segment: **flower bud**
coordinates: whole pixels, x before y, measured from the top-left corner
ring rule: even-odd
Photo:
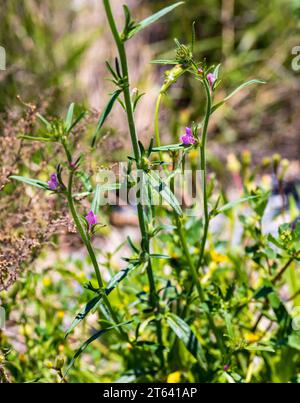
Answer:
[[[64,359],[62,357],[58,357],[56,358],[55,367],[57,369],[62,369],[62,368],[64,364]]]

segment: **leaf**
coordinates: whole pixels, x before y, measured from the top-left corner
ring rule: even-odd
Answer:
[[[131,239],[130,236],[127,236],[127,240],[131,248],[135,253],[139,254],[140,252],[140,251],[135,245]]]
[[[79,356],[88,346],[88,345],[101,336],[109,331],[128,324],[132,322],[133,321],[128,321],[120,324],[108,327],[97,332],[93,335],[81,345],[81,346],[76,352],[70,363],[67,368],[66,372],[65,373],[64,375],[65,377],[73,365],[75,361]]]
[[[242,84],[238,87],[221,101],[213,106],[211,110],[211,114],[217,109],[221,106],[228,100],[238,92],[244,88],[250,85],[255,84],[264,84],[267,82],[260,80],[256,79],[252,79]]]
[[[233,341],[234,337],[234,330],[232,324],[232,319],[231,315],[227,312],[225,310],[224,314],[225,322],[227,330],[228,335]]]
[[[151,188],[159,194],[176,212],[177,214],[181,216],[182,214],[182,210],[177,199],[170,189],[155,172],[156,171],[152,171],[152,172],[147,173],[147,178],[148,178],[150,182]]]
[[[272,352],[274,353],[275,351],[271,346],[260,344],[251,344],[253,345],[246,346],[245,349],[249,351],[261,351]]]
[[[166,317],[167,317],[167,323],[177,336],[184,344],[187,349],[197,360],[203,369],[207,371],[207,363],[205,355],[201,345],[197,338],[187,323],[182,319],[176,315],[172,313],[168,313]]]
[[[95,131],[93,137],[92,143],[92,147],[94,147],[96,143],[99,133],[106,119],[111,111],[113,106],[115,102],[121,93],[123,91],[119,89],[120,90],[116,90],[112,95],[100,117]]]
[[[132,37],[137,33],[151,24],[155,23],[158,20],[176,8],[184,3],[185,2],[181,1],[170,6],[166,7],[154,14],[150,16],[138,23],[138,25],[129,33],[128,38],[129,39]]]
[[[223,213],[223,212],[228,210],[232,208],[241,203],[254,199],[258,197],[257,195],[252,195],[254,196],[248,196],[243,198],[237,199],[228,203],[224,205],[220,208],[217,209],[217,213]]]
[[[152,258],[161,259],[171,259],[171,257],[167,255],[161,254],[150,254],[151,259]]]
[[[272,234],[268,234],[268,241],[270,242],[279,248],[283,250],[287,249],[279,242],[280,241],[276,239]]]
[[[300,333],[298,332],[294,332],[290,334],[288,338],[288,343],[289,347],[293,348],[299,351],[300,351]]]
[[[90,177],[86,172],[82,171],[76,171],[76,175],[80,180],[82,183],[86,191],[88,191],[90,194],[93,190],[93,188],[90,181]]]
[[[215,68],[213,72],[213,74],[216,80],[219,78],[219,75],[221,64],[218,64]]]
[[[65,337],[67,337],[74,329],[88,314],[91,310],[98,307],[98,303],[100,303],[102,298],[101,293],[88,302],[82,309],[80,312],[78,312],[70,327],[66,332]],[[136,263],[134,264],[130,264],[127,268],[123,269],[116,274],[110,281],[108,285],[106,286],[105,290],[105,294],[108,295],[115,289],[122,280],[136,268],[140,265]]]
[[[100,201],[101,195],[101,185],[97,184],[95,190],[93,200],[91,205],[91,209],[94,213],[96,216],[99,212],[100,205],[101,199]]]
[[[102,297],[100,294],[89,301],[80,312],[77,313],[76,316],[71,325],[68,329],[65,335],[65,339],[74,329],[88,314],[93,308],[97,307],[97,305],[100,301]]]
[[[160,59],[156,60],[150,61],[150,64],[154,64],[169,65],[177,65],[178,63],[178,61],[176,60],[163,59]]]
[[[68,132],[72,132],[71,131],[84,116],[85,116],[86,112],[84,111],[82,111],[71,125],[68,130]]]
[[[22,136],[18,137],[25,140],[35,141],[48,142],[55,142],[57,139],[54,137],[39,137],[26,135],[22,135]]]
[[[75,104],[73,103],[71,103],[68,110],[66,118],[64,123],[66,132],[69,132],[70,128],[72,125],[74,110]]]
[[[105,291],[107,295],[111,293],[113,289],[115,289],[122,280],[126,277],[135,269],[139,266],[139,262],[137,263],[133,263],[124,269],[120,270],[110,281],[106,287]]]
[[[38,112],[36,115],[39,120],[43,123],[48,130],[51,130],[51,123],[45,118],[40,114]]]
[[[177,150],[184,149],[184,147],[182,143],[178,144],[166,145],[163,146],[155,147],[152,148],[152,152],[165,151],[173,151]]]
[[[255,292],[254,297],[255,299],[259,299],[263,297],[265,297],[272,292],[273,292],[273,287],[265,285]]]
[[[10,176],[10,179],[13,179],[27,184],[32,186],[46,190],[50,190],[50,189],[47,183],[43,181],[35,179],[27,178],[27,177],[12,175],[14,176]]]

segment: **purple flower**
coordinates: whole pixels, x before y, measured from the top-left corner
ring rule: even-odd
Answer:
[[[85,216],[87,217],[85,217],[89,225],[89,230],[91,230],[92,226],[96,224],[97,224],[97,217],[92,210]]]
[[[181,136],[180,139],[184,145],[191,145],[196,143],[196,140],[193,135],[192,130],[191,128],[187,127],[186,128],[186,134]]]
[[[207,77],[206,77],[209,83],[211,88],[212,88],[214,83],[216,80],[216,79],[213,73],[211,73],[207,74]]]
[[[223,367],[224,371],[228,371],[230,367],[230,365],[229,364],[225,364]]]
[[[47,183],[48,183],[49,188],[52,190],[56,190],[59,186],[59,184],[56,173],[52,173],[54,174],[51,174],[50,179]]]

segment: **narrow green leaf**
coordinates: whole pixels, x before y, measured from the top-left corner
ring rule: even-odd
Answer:
[[[218,64],[215,68],[213,72],[213,74],[216,80],[219,78],[219,75],[221,64]]]
[[[94,147],[96,143],[99,133],[105,121],[112,109],[115,102],[118,98],[122,91],[123,90],[116,90],[112,95],[100,117],[95,131],[93,137],[92,143],[92,147]]]
[[[154,64],[169,65],[177,65],[178,63],[179,62],[175,60],[165,59],[159,59],[151,61],[150,60],[150,64]]]
[[[133,242],[131,238],[129,237],[131,236],[127,236],[127,240],[131,248],[135,253],[139,254],[140,252],[140,251]]]
[[[128,36],[128,39],[132,37],[137,33],[151,24],[155,23],[158,20],[175,9],[176,8],[184,3],[185,2],[181,1],[170,6],[166,7],[154,14],[150,16],[138,23],[137,27],[130,32]]]
[[[55,137],[49,138],[51,137],[39,137],[26,135],[22,135],[22,136],[18,137],[25,140],[35,141],[46,142],[55,142],[56,140],[56,138]]]
[[[81,347],[77,350],[68,367],[64,375],[65,377],[69,371],[72,367],[75,361],[80,355],[88,346],[92,342],[100,337],[104,334],[119,327],[126,325],[132,322],[133,321],[128,321],[120,324],[108,327],[97,332],[93,335],[81,345]]]
[[[238,87],[221,101],[213,106],[211,110],[211,114],[220,107],[228,100],[238,92],[244,88],[250,85],[255,84],[264,84],[267,82],[260,80],[256,79],[252,79],[242,84]]]
[[[101,200],[101,186],[98,184],[97,183],[95,190],[93,200],[91,205],[91,209],[94,213],[96,216],[99,212]]]
[[[66,332],[65,337],[67,337],[74,329],[88,314],[92,309],[96,309],[100,303],[102,298],[101,293],[88,302],[77,314],[70,327]],[[122,280],[136,268],[140,265],[136,262],[135,264],[131,264],[126,268],[121,270],[111,279],[109,283],[105,289],[105,294],[108,295],[117,287]]]
[[[82,183],[86,191],[90,192],[90,194],[93,190],[93,189],[92,185],[90,181],[90,177],[86,172],[82,171],[76,171],[76,175],[80,180]]]
[[[182,214],[182,210],[177,199],[170,189],[166,183],[162,181],[162,180],[159,176],[155,171],[154,171],[147,173],[147,177],[148,177],[151,188],[156,192],[175,210],[177,214],[181,216]]]
[[[222,213],[230,209],[231,209],[237,205],[245,202],[256,198],[259,196],[255,195],[252,195],[254,196],[248,196],[243,198],[237,199],[233,201],[228,203],[217,209],[218,214],[219,213]]]
[[[126,268],[121,270],[112,278],[107,286],[105,291],[107,295],[111,293],[113,289],[115,289],[121,281],[125,278],[135,269],[139,266],[139,263],[132,263],[134,264],[129,264]]]
[[[232,324],[232,319],[231,315],[227,312],[224,312],[225,323],[226,325],[228,335],[233,341],[234,337],[234,330]]]
[[[150,254],[151,259],[152,258],[161,259],[170,259],[171,257],[167,255],[161,254]]]
[[[184,149],[184,147],[182,143],[178,143],[180,144],[163,145],[165,146],[154,147],[152,148],[152,152],[167,151],[174,151],[182,149]]]
[[[88,314],[93,308],[96,308],[101,299],[102,298],[100,294],[99,295],[90,300],[83,308],[81,311],[76,314],[76,316],[71,325],[68,329],[65,335],[65,339],[74,329]]]
[[[261,351],[272,352],[274,353],[275,351],[271,346],[260,344],[251,344],[253,345],[246,346],[245,349],[249,351]]]
[[[43,123],[48,130],[52,129],[51,128],[51,123],[45,118],[40,114],[38,112],[36,115],[39,120]]]
[[[182,319],[176,315],[172,313],[167,313],[167,323],[177,336],[183,343],[189,352],[196,358],[198,362],[204,370],[207,370],[207,363],[205,355],[201,345],[199,341],[187,323]]]
[[[50,190],[50,189],[47,183],[43,181],[35,179],[27,178],[27,177],[12,175],[14,176],[10,176],[10,178],[27,184],[32,186],[46,190]]]
[[[73,103],[71,103],[68,110],[66,118],[64,124],[65,122],[65,128],[68,133],[72,125],[74,110],[75,104]]]
[[[82,111],[74,121],[68,129],[68,132],[72,132],[71,131],[79,122],[85,115],[87,113],[84,111]]]
[[[255,292],[254,297],[255,299],[259,299],[265,297],[272,292],[273,292],[273,287],[265,285],[261,287]]]

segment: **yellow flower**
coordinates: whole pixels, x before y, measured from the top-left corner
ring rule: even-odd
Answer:
[[[143,289],[143,291],[147,293],[148,291],[149,293],[149,286],[144,286]]]
[[[215,250],[214,250],[210,252],[212,260],[214,261],[212,262],[220,263],[224,263],[229,261],[228,257],[225,255],[221,254]]]
[[[62,353],[63,352],[65,348],[63,344],[60,344],[58,347],[59,352]]]
[[[46,287],[50,286],[52,282],[50,278],[48,277],[43,278],[43,282],[42,280],[44,286]]]
[[[62,319],[65,315],[64,311],[60,310],[57,312],[57,317],[60,319]]]
[[[260,340],[261,336],[260,334],[256,333],[246,333],[245,335],[245,339],[250,343],[256,342]]]
[[[180,381],[181,375],[180,371],[176,371],[174,372],[169,374],[167,378],[167,383],[179,383]]]

